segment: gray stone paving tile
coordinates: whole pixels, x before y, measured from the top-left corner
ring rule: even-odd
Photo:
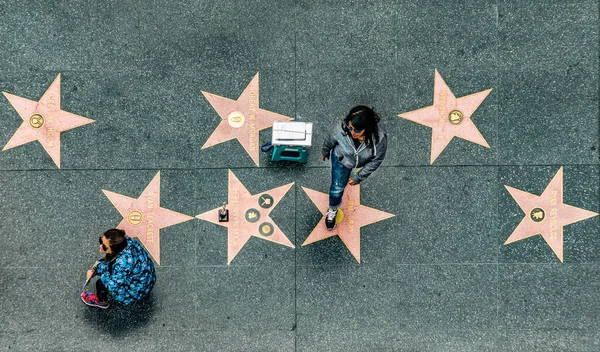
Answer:
[[[139,66],[156,71],[190,68],[209,69],[240,68],[254,70],[277,68],[282,69],[290,69],[294,67],[294,1],[290,0],[274,2],[264,0],[249,2],[236,0],[218,3],[203,1],[170,1],[158,0],[144,6],[139,12],[141,43],[135,43],[142,48],[143,59]]]
[[[1,49],[10,60],[3,60],[0,64],[2,71],[53,70],[68,68],[75,69],[83,69],[91,67],[93,63],[93,53],[88,50],[94,28],[94,21],[88,21],[96,6],[89,6],[86,2],[72,3],[65,1],[59,1],[49,2],[40,0],[28,1],[3,1],[0,24],[0,32],[4,33]]]
[[[331,170],[323,168],[308,169],[301,175],[297,176],[297,194],[296,229],[297,265],[332,265],[343,264],[352,265],[358,263],[338,236],[326,239],[304,246],[302,244],[322,218],[322,214],[310,199],[302,188],[312,189],[327,194],[331,180]],[[401,238],[398,225],[402,220],[402,215],[361,227],[361,263],[396,263],[398,259],[398,248]],[[386,182],[386,179],[397,177],[391,174],[398,168],[380,168],[361,184],[361,204],[386,212],[398,215],[398,202],[397,193],[391,194],[389,189],[376,186]]]
[[[195,312],[191,308],[196,297],[190,271],[184,268],[164,267],[157,267],[157,283],[151,294],[141,302],[128,306],[115,305],[107,310],[92,309],[82,303],[79,296],[84,281],[85,271],[90,267],[83,264],[69,268],[10,268],[1,268],[2,287],[6,289],[0,307],[5,323],[1,326],[2,331],[18,332],[21,337],[33,332],[77,333],[82,331],[104,333],[117,337],[141,330],[172,329],[189,329],[193,324]]]
[[[237,139],[232,140],[200,150],[221,121],[221,118],[200,91],[207,92],[231,99],[236,100],[257,73],[259,73],[259,108],[293,118],[299,117],[294,114],[295,104],[295,91],[293,71],[273,70],[258,71],[254,69],[247,70],[229,70],[200,71],[195,74],[194,82],[195,90],[193,99],[198,102],[198,107],[192,111],[192,122],[197,125],[197,147],[198,153],[196,166],[200,168],[216,168],[257,167]],[[271,141],[271,127],[259,133],[259,141],[260,145]],[[270,153],[259,153],[260,167],[269,166]]]
[[[197,334],[195,345],[197,351],[210,351],[222,349],[234,352],[256,351],[275,352],[288,352],[295,351],[295,337],[293,331],[264,331],[258,330],[254,331],[250,330],[235,330],[233,331],[216,331],[195,333]]]
[[[497,10],[493,2],[454,1],[450,2],[434,1],[399,2],[397,32],[399,93],[397,114],[419,109],[433,104],[433,85],[434,69],[438,70],[456,97],[460,97],[491,88],[492,92],[482,103],[473,116],[473,121],[491,148],[487,148],[455,137],[436,160],[434,165],[492,165],[496,163],[498,151],[498,114],[496,92],[498,88],[497,67],[497,30],[496,26]],[[403,165],[430,165],[431,129],[427,127],[397,117],[402,131],[398,137],[398,146]]]
[[[200,104],[200,92],[190,88],[190,81],[195,76],[188,72],[170,72],[166,75],[160,76],[150,73],[134,73],[104,72],[96,78],[100,83],[100,107],[103,112],[102,120],[97,127],[94,143],[99,146],[98,167],[106,169],[169,168],[194,168],[198,159],[200,146],[198,145],[197,136],[199,132],[196,117]]]
[[[50,156],[45,151],[39,142],[36,141],[4,151],[0,152],[0,167],[3,169],[57,169]],[[38,73],[36,74],[7,74],[2,76],[0,90],[32,100],[38,100],[44,93],[57,75],[53,73]],[[0,134],[2,148],[6,145],[23,121],[8,100],[2,95],[0,99]]]
[[[313,122],[313,134],[312,147],[309,151],[309,166],[324,166],[328,165],[321,161],[321,155],[320,151],[325,137],[330,131],[334,123],[341,122],[353,106],[360,105],[372,106],[381,118],[381,124],[388,134],[388,147],[384,165],[393,165],[404,164],[403,151],[396,142],[404,132],[398,123],[396,102],[399,92],[398,88],[402,78],[397,75],[397,71],[392,65],[379,68],[357,69],[344,68],[328,69],[317,68],[303,69],[298,69],[297,114],[297,120],[302,121]]]
[[[107,0],[94,4],[94,9],[90,16],[90,20],[94,22],[92,41],[87,45],[93,52],[93,68],[102,71],[133,71],[147,68],[142,64],[148,59],[147,52],[150,43],[145,42],[141,34],[140,11],[147,6],[149,2],[134,0],[123,1],[115,0]],[[157,71],[155,73],[162,76],[164,72]]]
[[[11,332],[21,334],[42,330],[64,331],[77,329],[80,323],[76,317],[80,307],[77,303],[81,303],[80,297],[81,287],[85,280],[85,267],[63,268],[59,270],[46,268],[0,268],[0,274],[2,298],[0,302],[0,314],[3,318],[3,323],[0,328],[4,332]]]
[[[115,305],[106,310],[90,309],[81,303],[78,316],[85,331],[92,330],[99,333],[107,333],[116,338],[139,331],[176,330],[194,329],[195,311],[193,307],[197,297],[193,275],[193,269],[182,267],[164,267],[156,266],[157,281],[151,293],[143,300],[129,306]]]
[[[500,162],[510,164],[589,164],[598,162],[598,40],[598,1],[584,1],[575,3],[547,4],[514,2],[510,1],[500,7],[499,19],[500,37],[499,51],[501,67],[500,113],[503,117],[500,123]]]
[[[297,318],[299,335],[316,331],[357,330],[367,327],[371,329],[396,329],[413,328],[438,330],[449,329],[475,329],[488,330],[496,327],[497,289],[497,270],[495,265],[404,265],[393,268],[374,265],[363,265],[359,266],[299,266],[297,276]]]
[[[397,215],[392,218],[361,228],[361,263],[433,263],[496,262],[498,248],[496,237],[497,192],[494,188],[497,181],[497,171],[495,167],[439,168],[407,168],[385,167],[378,170],[361,185],[361,204]],[[330,182],[330,170],[313,169],[298,179],[298,206],[296,230],[297,243],[299,247],[321,218],[321,214],[300,187],[305,187],[327,193]],[[298,248],[298,263],[302,265],[333,265],[342,263],[349,264],[354,260],[341,241],[336,237]],[[437,201],[416,201],[433,198]]]
[[[495,2],[459,1],[432,1],[418,0],[413,2],[399,2],[397,25],[398,65],[406,67],[426,67],[437,68],[442,72],[446,67],[454,72],[462,72],[473,66],[480,66],[478,70],[494,71],[495,67],[497,39],[497,7]]]
[[[499,293],[498,319],[500,330],[515,329],[545,329],[575,331],[580,330],[596,330],[600,319],[597,313],[600,308],[599,303],[600,282],[598,265],[578,264],[500,264],[499,269],[499,277],[498,281]]]
[[[297,2],[296,30],[297,34],[297,63],[299,67],[341,67],[378,67],[384,65],[394,64],[396,60],[395,32],[396,1],[370,1],[366,3],[358,1],[344,1],[332,0],[317,2],[302,0]]]
[[[97,85],[94,80],[95,74],[84,72],[67,71],[61,73],[61,109],[65,111],[86,117],[98,121],[103,113],[95,109],[98,102]],[[60,133],[61,145],[61,169],[94,167],[98,148],[90,142],[95,134],[96,122]],[[58,169],[38,140],[9,149],[0,153],[0,169],[11,169],[15,170],[32,169]],[[34,73],[9,73],[2,76],[0,86],[1,91],[35,101],[39,100],[60,72]],[[0,103],[0,137],[3,148],[21,125],[22,121],[18,113],[4,96],[0,96]]]
[[[9,351],[10,350],[15,350],[15,348],[16,342],[18,338],[18,334],[16,333],[12,333],[0,332],[0,351],[5,352]]]
[[[160,172],[161,184],[161,193],[160,206],[164,208],[190,216],[194,216],[197,202],[196,195],[197,184],[201,178],[201,172],[194,170],[169,170]],[[107,197],[102,193],[102,189],[121,194],[133,198],[138,198],[146,187],[160,170],[144,171],[128,171],[104,171],[100,177],[101,187],[97,190],[104,198],[100,205],[111,215],[106,216],[104,223],[107,229],[118,225],[123,218]],[[194,245],[198,228],[197,220],[192,220],[160,229],[161,266],[190,266],[195,265],[196,249]]]
[[[116,338],[108,334],[88,334],[84,332],[51,334],[47,332],[26,334],[20,337],[11,347],[10,351],[26,351],[39,350],[62,351],[97,351],[100,345],[104,350],[151,351],[246,351],[270,351],[277,352],[294,351],[294,332],[278,331],[216,331],[164,330],[160,329],[155,331],[131,333],[120,338]]]
[[[196,256],[198,265],[226,265],[227,261],[227,228],[197,219],[199,220],[195,220],[197,229],[196,242]],[[196,216],[219,206],[228,199],[228,170],[224,169],[204,169],[202,172],[202,182],[195,183],[197,197],[195,213],[190,215]],[[241,180],[243,184],[245,180]]]
[[[498,242],[500,246],[499,261],[513,263],[530,263],[534,262],[560,263],[559,259],[541,236],[535,236],[516,242],[507,245],[503,245],[525,215],[509,193],[503,186],[507,185],[540,196],[560,167],[515,166],[517,167],[499,167],[499,198],[499,223]],[[600,196],[599,182],[600,170],[598,166],[564,166],[564,188],[563,203],[591,211],[598,212],[598,200]],[[598,217],[594,217],[564,227],[564,263],[595,263],[599,261],[600,240],[597,235],[600,223]]]
[[[499,336],[498,351],[545,352],[557,352],[562,351],[585,352],[590,352],[597,351],[600,347],[600,334],[595,327],[587,331],[583,330],[562,329],[558,330],[505,330],[501,331]]]
[[[22,267],[27,266],[56,267],[66,265],[78,265],[83,262],[92,263],[99,257],[97,237],[108,229],[118,225],[123,218],[102,191],[104,189],[134,198],[138,197],[158,171],[35,171],[27,172],[3,171],[0,180],[0,195],[4,201],[0,203],[0,211],[3,215],[3,220],[0,224],[0,241],[4,244],[0,256],[0,266]],[[170,172],[161,172],[161,206],[194,217],[196,203],[195,194],[195,184],[198,179],[196,171],[186,171]],[[161,229],[161,248],[164,265],[195,265],[195,237],[198,230],[195,220]],[[57,253],[62,253],[59,261],[56,257]],[[47,240],[52,237],[58,240]]]
[[[198,296],[196,305],[197,319],[193,327],[204,330],[275,330],[292,331],[295,327],[295,282],[294,277],[296,269],[292,266],[277,265],[265,266],[236,266],[232,265],[227,267],[198,267],[195,271],[195,290]]]
[[[138,0],[123,2],[109,0],[98,3],[79,2],[75,4],[68,1],[27,1],[17,0],[3,2],[0,12],[1,19],[0,32],[5,33],[1,47],[12,59],[0,62],[0,67],[5,71],[19,72],[45,70],[80,70],[84,71],[97,70],[127,70],[139,68],[146,53],[141,35],[138,14],[141,4]]]
[[[92,263],[98,255],[98,236],[110,226],[115,226],[110,223],[112,205],[101,191],[97,176],[89,172],[73,171],[31,171],[27,172],[3,171],[0,180],[0,195],[3,200],[0,205],[3,220],[0,224],[0,239],[3,249],[0,253],[0,266],[23,267],[51,267],[77,265],[83,261]]]
[[[434,162],[432,166],[445,165],[496,165],[498,153],[498,122],[499,118],[496,93],[497,88],[495,70],[490,70],[487,66],[476,64],[470,65],[466,64],[460,67],[437,68],[452,92],[458,98],[492,88],[492,92],[488,96],[481,104],[472,116],[474,124],[491,147],[485,147],[457,137],[453,138]],[[426,67],[420,67],[407,66],[398,69],[398,76],[402,78],[398,99],[398,108],[394,115],[397,120],[397,156],[399,165],[430,165],[432,134],[432,128],[395,116],[399,114],[431,106],[433,101],[434,66]]]
[[[262,265],[266,266],[293,265],[295,256],[294,249],[289,247],[261,239],[253,236],[234,258],[230,265]],[[227,228],[201,220],[197,220],[197,264],[203,266],[227,266],[228,235]],[[232,169],[234,174],[244,185],[250,193],[254,195],[291,183],[295,182],[296,169],[292,168],[277,169],[273,168],[251,168],[247,169]],[[203,177],[201,181],[196,182],[198,196],[196,216],[219,206],[228,199],[228,170],[202,170]],[[294,185],[272,211],[270,215],[272,219],[293,244],[295,240],[295,193],[298,186]]]
[[[378,351],[390,352],[395,351],[443,351],[452,352],[456,351],[479,352],[496,351],[496,330],[433,330],[381,329],[372,329],[368,327],[364,327],[360,330],[353,331],[345,330],[334,331],[330,330],[319,332],[302,333],[298,335],[297,351],[320,351],[324,352],[347,351],[365,352]]]

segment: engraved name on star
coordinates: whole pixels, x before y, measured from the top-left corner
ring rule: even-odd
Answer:
[[[397,116],[432,128],[432,138],[430,164],[432,164],[455,136],[483,146],[487,148],[490,147],[473,122],[471,116],[493,89],[489,89],[459,98],[456,98],[443,79],[437,70],[435,70],[434,89],[434,100],[433,105],[413,111],[402,113]]]
[[[141,242],[155,261],[160,265],[160,229],[194,219],[193,217],[160,207],[160,172],[158,172],[142,193],[137,199],[105,190],[103,192],[123,217],[117,228],[124,230],[129,237],[137,237]]]
[[[259,73],[257,73],[241,94],[237,100],[233,100],[203,91],[202,93],[220,117],[222,120],[215,130],[204,144],[201,149],[203,149],[234,139],[238,140],[257,166],[259,165],[259,131],[273,126],[273,121],[290,121],[292,118],[259,108]]]
[[[372,208],[360,204],[360,185],[346,187],[340,208],[344,215],[343,220],[332,230],[327,229],[325,223],[325,217],[329,204],[329,195],[327,194],[303,187],[303,189],[310,199],[323,215],[321,219],[302,245],[303,246],[332,237],[337,235],[357,261],[359,264],[361,259],[360,246],[360,228],[395,216],[395,215]]]
[[[218,213],[221,207],[215,209],[196,216],[197,218],[228,228],[228,265],[232,261],[252,236],[293,248],[293,244],[284,234],[269,216],[271,212],[293,185],[292,183],[260,193],[252,196],[238,178],[229,169],[228,176],[228,198],[229,222],[219,222],[219,217]]]
[[[522,220],[505,242],[505,245],[531,237],[540,234],[562,263],[563,261],[563,227],[567,225],[587,219],[598,215],[597,213],[572,206],[563,203],[563,167],[561,167],[541,195],[539,196],[505,185],[505,187],[525,214]]]
[[[60,73],[48,88],[39,101],[34,101],[8,93],[2,92],[23,120],[21,125],[3,148],[3,151],[25,144],[32,142],[37,140],[49,155],[59,169],[60,167],[60,133],[91,123],[95,121],[85,117],[61,110],[61,94],[60,90],[61,77]]]

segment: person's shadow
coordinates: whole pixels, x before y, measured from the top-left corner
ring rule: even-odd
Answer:
[[[150,321],[154,313],[154,296],[152,290],[145,298],[138,302],[127,305],[120,304],[113,301],[108,309],[102,309],[89,307],[85,307],[83,319],[89,326],[94,328],[99,331],[108,333],[114,336],[123,336],[128,334],[132,331],[146,326]]]

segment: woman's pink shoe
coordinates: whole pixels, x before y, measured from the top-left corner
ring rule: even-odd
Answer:
[[[97,307],[102,309],[106,309],[110,306],[108,302],[103,302],[99,300],[96,293],[84,292],[81,293],[81,298],[84,303],[89,306],[93,307]]]

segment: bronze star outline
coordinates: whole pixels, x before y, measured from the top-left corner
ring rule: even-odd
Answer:
[[[23,122],[4,147],[3,151],[37,140],[48,154],[51,158],[58,168],[60,168],[60,133],[88,124],[95,122],[94,120],[62,110],[61,109],[61,95],[60,91],[61,75],[59,73],[38,102],[34,101],[5,92],[3,94],[22,118]]]
[[[458,98],[456,98],[436,68],[434,82],[434,100],[433,105],[423,108],[403,113],[397,116],[426,126],[432,128],[432,138],[430,164],[432,164],[455,136],[483,146],[490,149],[490,147],[475,125],[471,118],[476,110],[493,89],[489,89]],[[462,115],[461,121],[456,124],[451,123],[449,115],[454,111],[459,111]]]
[[[257,73],[241,94],[237,100],[230,99],[203,91],[202,93],[220,117],[222,120],[214,131],[209,137],[201,149],[203,149],[234,139],[238,140],[257,166],[259,166],[259,131],[267,128],[272,127],[274,121],[289,121],[294,119],[292,118],[259,108],[259,73]]]
[[[164,208],[160,207],[160,173],[159,171],[138,198],[133,198],[102,189],[103,192],[123,217],[117,228],[124,230],[130,238],[137,237],[141,242],[155,261],[160,265],[160,229],[184,222],[194,219],[193,217],[186,215]]]
[[[340,208],[344,214],[344,218],[341,223],[337,224],[335,230],[328,230],[325,225],[325,218],[329,205],[329,195],[318,191],[303,187],[302,188],[323,216],[301,246],[305,246],[337,235],[357,261],[359,264],[361,259],[360,246],[360,228],[395,216],[396,215],[365,206],[360,203],[360,185],[349,186],[345,189]]]
[[[563,179],[563,166],[558,171],[554,176],[541,195],[539,196],[505,185],[505,187],[524,213],[524,217],[505,242],[505,245],[531,237],[540,234],[561,262],[563,262],[563,227],[567,225],[587,219],[599,215],[597,213],[562,203],[564,190]]]
[[[228,192],[229,222],[218,222],[218,211],[222,208],[220,207],[195,216],[197,218],[228,228],[228,265],[232,261],[251,237],[256,237],[289,247],[294,248],[294,245],[290,241],[269,216],[271,212],[294,184],[290,183],[267,191],[252,195],[235,175],[230,169],[228,172]],[[273,203],[267,208],[261,207],[260,199],[264,195],[270,195]],[[260,227],[268,223],[271,227],[271,233],[267,235],[260,234]],[[249,222],[245,216],[250,212],[257,212],[259,218],[254,222]]]

